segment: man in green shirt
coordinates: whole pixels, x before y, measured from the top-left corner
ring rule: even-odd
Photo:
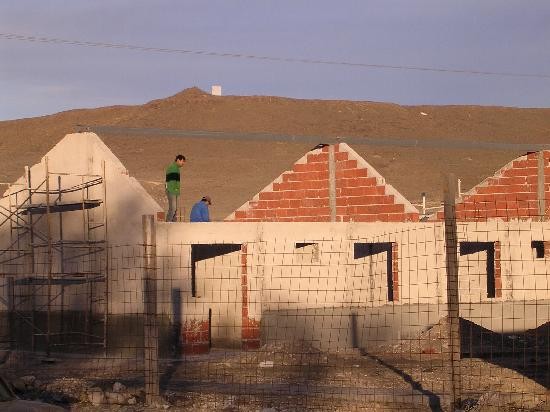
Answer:
[[[176,156],[174,163],[169,164],[166,170],[166,181],[165,186],[168,203],[168,211],[166,217],[166,222],[175,222],[177,218],[176,216],[179,194],[180,196],[180,169],[186,161],[186,157],[180,154]]]

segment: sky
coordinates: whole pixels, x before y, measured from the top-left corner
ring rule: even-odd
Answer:
[[[123,104],[138,104],[172,95],[194,85],[208,92],[214,84],[221,84],[223,95],[271,95],[310,99],[337,99],[390,102],[407,105],[428,104],[464,104],[524,107],[550,107],[550,0],[326,0],[108,0],[19,0],[0,2],[0,120],[40,116],[70,109]],[[274,57],[295,60],[318,60],[388,66],[414,66],[428,68],[543,75],[538,77],[488,75],[331,64],[306,63],[169,52],[161,52],[9,40],[7,34],[159,48]]]

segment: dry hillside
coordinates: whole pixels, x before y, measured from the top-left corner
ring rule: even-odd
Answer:
[[[235,96],[213,97],[195,88],[186,90],[173,96],[136,106],[121,106],[69,111],[42,117],[0,122],[0,182],[11,182],[21,175],[25,165],[34,163],[77,124],[238,132],[262,132],[303,136],[332,136],[381,137],[411,139],[453,139],[521,143],[550,143],[550,109],[526,109],[499,107],[461,106],[409,106],[361,101],[304,100],[261,96]],[[104,134],[100,136],[153,196],[164,205],[162,180],[165,166],[178,153],[184,153],[189,160],[184,169],[185,204],[187,208],[205,192],[213,197],[212,215],[215,220],[221,220],[263,188],[311,148],[312,144],[265,141],[218,140],[203,138],[166,137],[155,135],[128,136]],[[442,190],[442,172],[453,172],[462,178],[465,191],[521,153],[480,150],[415,149],[351,144],[353,148],[385,176],[387,180],[414,203],[418,201],[420,192],[428,192],[428,201],[439,202]]]

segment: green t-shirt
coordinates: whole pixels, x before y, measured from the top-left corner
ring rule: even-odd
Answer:
[[[172,194],[179,195],[180,193],[180,169],[177,163],[173,162],[167,167],[166,172],[166,188],[168,192]]]

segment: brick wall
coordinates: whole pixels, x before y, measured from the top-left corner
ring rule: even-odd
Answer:
[[[537,191],[538,193],[538,153],[530,153],[512,161],[501,169],[493,176],[488,178],[464,195],[456,206],[457,221],[481,221],[493,218],[499,218],[503,220],[538,218],[539,216]],[[550,151],[544,151],[545,208],[545,217],[549,215],[548,211],[550,206]],[[437,219],[443,219],[443,212],[437,212]]]
[[[283,222],[294,221],[299,222],[330,221],[329,188],[329,146],[310,152],[293,165],[292,170],[285,172],[252,199],[229,216],[226,220],[247,221],[274,221]],[[380,176],[378,172],[346,144],[335,144],[336,221],[341,222],[355,221],[360,222],[402,222],[419,220],[419,211]]]
[[[249,317],[249,295],[248,291],[249,287],[248,276],[248,249],[246,244],[241,245],[241,276],[242,298],[242,330],[241,334],[242,342],[242,350],[256,349],[260,347],[260,322]]]
[[[189,320],[184,323],[182,330],[182,352],[185,354],[200,354],[207,353],[210,348],[209,323],[208,321],[193,320]]]
[[[393,301],[395,302],[399,301],[399,266],[398,259],[399,261],[398,247],[398,243],[393,241],[392,246],[392,275],[393,297]]]
[[[494,245],[494,266],[495,288],[495,298],[502,298],[502,282],[501,259],[501,249],[500,242],[496,241]]]

